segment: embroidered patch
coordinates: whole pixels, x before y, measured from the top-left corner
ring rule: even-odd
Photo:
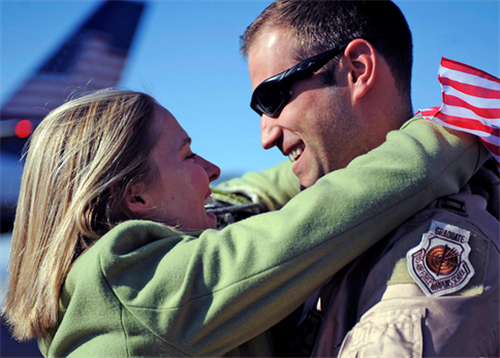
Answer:
[[[409,250],[406,255],[408,271],[417,284],[427,296],[440,296],[458,291],[464,287],[470,280],[474,274],[474,270],[469,260],[469,254],[471,250],[469,244],[470,232],[462,228],[437,221],[433,221],[428,232],[422,235],[422,239],[419,245]]]

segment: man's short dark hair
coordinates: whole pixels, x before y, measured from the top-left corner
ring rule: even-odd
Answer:
[[[255,39],[262,30],[273,28],[283,28],[291,32],[296,39],[296,47],[297,62],[357,38],[366,38],[384,58],[390,67],[399,91],[409,97],[411,90],[412,52],[412,36],[407,22],[399,8],[391,1],[355,1],[330,0],[326,1],[314,0],[310,1],[300,0],[276,0],[264,10],[261,14],[247,29],[241,37],[241,53],[246,56]],[[333,64],[326,68],[330,70],[326,82],[333,83],[334,79],[332,70],[336,62],[332,60]],[[381,37],[370,41],[372,36],[384,33]]]

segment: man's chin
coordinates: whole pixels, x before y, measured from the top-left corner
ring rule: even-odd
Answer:
[[[316,161],[311,160],[311,157],[307,156],[305,151],[294,164],[292,168],[293,173],[297,176],[300,182],[301,189],[307,188],[313,185],[318,179],[321,175],[321,168]]]
[[[300,187],[301,185],[301,190],[303,190],[313,185],[317,181],[315,180],[308,180],[304,181],[301,181]]]
[[[298,177],[300,181],[301,188],[302,190],[306,188],[310,187],[316,183],[319,178],[320,177],[316,174],[309,173],[308,175],[302,175],[298,176]]]

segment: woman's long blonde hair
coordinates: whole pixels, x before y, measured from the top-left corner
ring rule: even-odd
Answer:
[[[116,224],[133,217],[124,204],[123,199],[128,186],[140,180],[150,183],[154,180],[155,170],[150,166],[149,156],[157,140],[150,129],[154,117],[155,99],[143,93],[113,90],[105,90],[92,93],[70,101],[49,113],[32,135],[23,174],[14,227],[9,267],[9,286],[3,313],[11,327],[16,338],[22,340],[34,337],[43,338],[57,323],[60,292],[72,264],[89,247]]]

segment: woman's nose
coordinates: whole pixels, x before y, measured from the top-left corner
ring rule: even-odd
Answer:
[[[219,167],[212,163],[202,158],[204,162],[204,164],[203,166],[209,178],[210,183],[211,182],[219,178],[221,171]]]

